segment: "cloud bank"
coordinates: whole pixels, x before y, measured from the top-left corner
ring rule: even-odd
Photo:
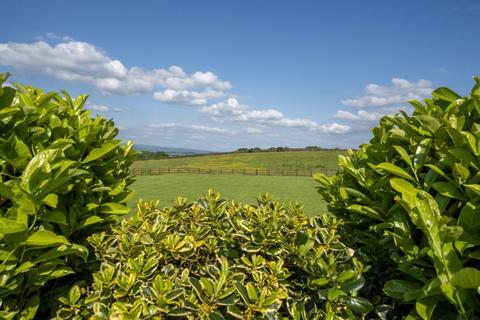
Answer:
[[[17,68],[34,74],[45,75],[61,80],[82,82],[92,84],[104,94],[136,94],[148,92],[158,87],[176,90],[183,90],[195,88],[206,88],[220,90],[227,90],[231,88],[231,84],[227,81],[223,81],[216,75],[210,71],[204,72],[198,71],[188,75],[181,67],[174,65],[167,68],[162,68],[146,70],[136,66],[128,68],[120,61],[110,57],[105,53],[89,43],[71,40],[54,45],[41,41],[33,43],[0,43],[0,64]]]

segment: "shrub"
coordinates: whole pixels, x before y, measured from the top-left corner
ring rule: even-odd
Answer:
[[[342,243],[336,231],[342,225],[339,220],[327,214],[314,218],[306,219],[300,206],[285,207],[263,195],[257,206],[229,203],[212,191],[203,198],[188,204],[184,198],[178,198],[173,206],[162,209],[156,207],[157,203],[140,202],[134,216],[124,220],[111,231],[93,235],[89,241],[95,248],[95,254],[101,263],[99,271],[93,275],[93,284],[79,283],[73,286],[67,295],[60,299],[63,304],[57,315],[58,319],[163,319],[174,317],[189,319],[336,319],[342,318],[359,319],[370,310],[370,303],[358,294],[364,283],[362,272],[366,269],[357,260],[353,251]]]
[[[129,186],[132,182],[129,167],[132,161],[132,144],[121,145],[121,141],[114,139],[118,132],[112,121],[99,117],[92,119],[89,111],[82,109],[86,99],[84,94],[73,100],[65,91],[62,96],[56,93],[44,93],[39,89],[15,85],[16,89],[3,85],[8,76],[0,73],[0,255],[2,263],[0,267],[0,319],[33,319],[40,305],[49,308],[44,298],[47,292],[53,293],[65,282],[58,279],[76,273],[78,277],[87,266],[88,248],[87,237],[116,220],[117,215],[127,213],[128,209],[125,204],[131,194]]]
[[[480,125],[480,78],[475,78],[476,83],[469,96],[463,98],[447,88],[435,89],[432,99],[426,99],[424,104],[416,101],[410,102],[414,109],[412,117],[405,113],[381,118],[379,126],[373,129],[373,139],[357,151],[339,157],[339,171],[333,178],[317,173],[316,178],[320,183],[319,191],[329,204],[329,210],[336,215],[345,219],[344,234],[349,236],[343,240],[354,247],[363,261],[370,264],[373,268],[366,275],[370,300],[385,309],[384,303],[390,305],[392,318],[406,316],[411,319],[472,319],[480,314],[477,291],[480,292]]]

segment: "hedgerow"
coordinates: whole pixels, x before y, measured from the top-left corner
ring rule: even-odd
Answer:
[[[372,266],[371,270],[365,274],[367,283],[365,293],[375,305],[385,311],[385,315],[393,319],[405,317],[409,319],[473,319],[480,316],[480,304],[478,298],[480,286],[480,78],[475,78],[476,83],[468,97],[462,97],[444,86],[432,92],[433,98],[423,102],[411,101],[414,110],[411,116],[404,112],[397,115],[381,118],[379,127],[373,128],[373,139],[357,151],[339,157],[339,169],[337,175],[330,177],[320,174],[315,177],[320,183],[319,191],[328,204],[329,211],[346,221],[341,233],[345,235],[344,240],[356,250],[362,261]]]
[[[85,238],[117,221],[116,217],[130,211],[125,205],[132,192],[128,186],[133,182],[129,167],[132,162],[132,144],[121,145],[121,140],[115,139],[118,132],[112,121],[101,117],[91,118],[90,111],[82,109],[87,97],[83,94],[73,100],[65,91],[62,95],[53,92],[45,93],[41,89],[14,84],[15,87],[3,86],[9,74],[0,74],[0,294],[0,319],[31,319],[50,307],[48,295],[60,294],[63,288],[68,288],[69,274],[77,279],[90,274],[89,244]]]
[[[371,310],[371,304],[359,294],[365,282],[362,273],[367,269],[357,259],[353,250],[343,244],[337,232],[342,222],[329,214],[307,219],[299,206],[286,207],[263,196],[257,205],[242,205],[222,199],[218,194],[210,192],[203,198],[189,204],[184,198],[178,198],[172,207],[159,208],[156,203],[140,202],[134,216],[123,221],[110,231],[93,235],[89,240],[100,263],[99,271],[93,274],[93,283],[78,282],[61,300],[63,305],[58,311],[56,319],[169,319],[174,317],[188,319],[361,319]]]

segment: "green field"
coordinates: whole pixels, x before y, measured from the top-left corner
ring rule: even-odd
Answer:
[[[312,215],[325,210],[325,204],[316,191],[316,182],[310,177],[278,176],[219,175],[211,174],[166,174],[151,176],[138,176],[133,188],[136,192],[135,197],[130,203],[132,207],[139,198],[150,200],[159,199],[162,206],[170,205],[177,196],[183,196],[193,200],[206,193],[209,188],[221,193],[223,197],[246,203],[254,203],[258,193],[272,193],[278,201],[297,201],[305,206],[306,213]],[[345,151],[337,151],[323,150],[319,151],[256,152],[252,153],[240,153],[205,155],[189,157],[180,157],[167,159],[138,161],[134,163],[133,168],[205,168],[218,169],[222,168],[239,169],[292,169],[320,171],[329,170],[334,171],[337,167],[337,157]]]
[[[268,152],[238,153],[205,155],[154,160],[146,160],[134,162],[133,168],[217,168],[248,169],[252,168],[277,169],[326,170],[335,170],[337,166],[337,159],[339,154],[346,152],[338,150],[323,150],[319,151],[302,151]]]
[[[307,215],[313,215],[317,214],[325,209],[325,204],[316,190],[317,183],[310,177],[255,176],[233,175],[185,174],[168,174],[170,175],[150,176],[138,176],[133,188],[135,191],[135,197],[128,203],[133,207],[138,199],[142,198],[146,200],[160,200],[160,205],[163,206],[171,205],[173,200],[178,196],[182,196],[186,197],[190,200],[194,200],[207,192],[209,188],[221,193],[223,197],[245,203],[255,203],[255,199],[258,194],[268,192],[274,195],[276,200],[283,201],[297,201],[304,204]]]

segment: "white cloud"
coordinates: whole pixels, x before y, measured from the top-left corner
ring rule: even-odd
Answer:
[[[338,110],[335,114],[334,117],[340,119],[351,121],[377,121],[386,114],[384,114],[377,112],[369,112],[364,110],[360,110],[355,113],[350,113],[352,112],[342,110]]]
[[[152,124],[147,126],[145,130],[150,133],[155,133],[160,134],[164,132],[169,132],[194,133],[220,133],[224,134],[230,132],[227,130],[222,128],[206,126],[202,125],[180,124],[176,123],[161,123],[159,124]]]
[[[283,137],[294,131],[288,128],[301,129],[297,134],[304,135],[307,130],[312,136],[324,134],[342,134],[351,131],[350,125],[336,123],[322,124],[309,119],[289,117],[280,111],[273,108],[254,108],[241,104],[238,98],[228,92],[232,87],[230,83],[221,79],[211,71],[187,73],[180,67],[174,65],[167,68],[145,69],[135,66],[127,66],[119,60],[112,58],[103,51],[89,43],[77,41],[71,38],[57,35],[53,33],[48,33],[43,37],[57,43],[52,45],[44,41],[30,43],[0,43],[0,65],[10,66],[29,73],[67,81],[87,83],[93,85],[101,92],[107,94],[125,94],[152,93],[155,100],[166,103],[200,107],[199,111],[215,120],[228,121],[240,126],[236,133],[263,134],[267,135],[274,131],[279,131]],[[141,133],[155,136],[167,132],[173,136],[177,134],[185,136],[231,135],[232,131],[213,126],[171,123],[164,123],[141,127]],[[110,112],[123,111],[127,109],[91,103],[88,107],[92,110],[102,112]],[[409,85],[396,80],[395,86],[402,88]],[[224,101],[215,103],[210,100],[226,97]],[[375,88],[368,89],[374,92]]]
[[[226,116],[236,117],[244,114],[248,111],[248,107],[240,104],[237,98],[230,98],[225,101],[214,104],[209,106],[205,106],[201,108],[201,112],[206,113],[212,116],[219,117],[228,117]]]
[[[314,131],[327,134],[342,134],[347,132],[351,129],[349,126],[336,123],[325,125],[318,124],[317,122],[308,119],[298,118],[290,118],[279,111],[274,109],[264,109],[256,110],[240,103],[237,98],[230,98],[225,101],[208,106],[201,107],[200,111],[209,115],[214,119],[226,119],[235,122],[242,122],[252,124],[256,124],[267,125],[273,127],[292,127]]]
[[[226,133],[229,131],[227,130],[215,127],[211,127],[202,125],[189,125],[189,128],[193,131],[197,132],[216,133]]]
[[[191,140],[196,141],[204,141],[208,139],[203,135],[191,135],[190,138]]]
[[[351,126],[339,124],[335,122],[334,123],[325,125],[317,125],[316,131],[327,134],[343,134],[348,132],[351,130]]]
[[[43,35],[37,36],[36,38],[37,40],[42,41],[46,39],[56,41],[61,41],[66,42],[75,41],[74,38],[73,38],[69,36],[62,36],[57,34],[53,32],[48,32]]]
[[[264,131],[262,129],[253,127],[245,127],[243,131],[248,134],[262,134]]]
[[[346,105],[358,108],[373,107],[380,107],[401,104],[413,99],[417,100],[422,99],[430,94],[433,90],[431,81],[425,80],[419,80],[416,82],[410,82],[407,80],[399,78],[392,78],[392,86],[383,86],[375,84],[368,84],[365,88],[365,94],[362,96],[354,98],[342,100],[341,102]]]
[[[94,111],[105,112],[109,111],[111,109],[108,106],[95,104],[88,104],[86,107],[86,108]]]
[[[155,100],[167,103],[179,104],[183,105],[202,106],[207,104],[209,99],[221,97],[226,95],[226,93],[221,91],[211,90],[206,90],[201,92],[184,90],[179,90],[166,89],[166,90],[153,93],[153,96]]]
[[[101,105],[93,103],[87,103],[86,106],[86,108],[94,111],[101,112],[120,112],[129,111],[130,109],[131,108],[123,107],[112,107],[104,105]]]
[[[62,36],[58,35],[53,32],[48,32],[44,35],[48,38],[54,40],[60,40],[65,42],[74,41],[74,39],[72,37],[68,36]]]
[[[122,94],[143,93],[159,87],[175,90],[185,90],[197,88],[209,88],[215,90],[227,90],[231,88],[230,82],[220,80],[213,72],[202,72],[198,71],[190,75],[178,66],[172,66],[167,69],[156,69],[146,70],[135,66],[128,68],[120,61],[111,58],[93,45],[86,42],[74,41],[70,38],[62,37],[63,42],[53,46],[43,41],[32,43],[0,43],[0,65],[10,66],[36,74],[50,76],[62,80],[89,83],[97,87],[101,92]],[[46,36],[50,38],[59,37],[52,33]]]

